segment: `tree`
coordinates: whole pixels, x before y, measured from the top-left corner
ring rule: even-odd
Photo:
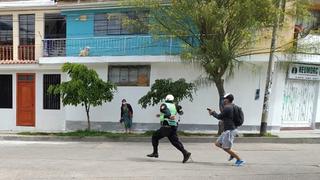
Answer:
[[[222,100],[225,93],[224,82],[224,75],[232,74],[234,66],[239,62],[238,58],[243,56],[261,53],[268,53],[269,48],[258,50],[251,49],[249,48],[261,39],[255,35],[260,31],[269,31],[275,22],[274,17],[283,12],[277,7],[279,0],[169,0],[165,1],[153,0],[146,1],[144,0],[131,0],[128,4],[138,9],[149,10],[150,16],[150,23],[149,28],[151,33],[157,36],[160,34],[180,40],[184,47],[181,55],[181,59],[200,64],[208,75],[207,79],[215,84],[218,91],[220,110],[222,109]],[[301,2],[309,0],[296,0],[292,2]],[[294,3],[293,6],[296,7],[302,3]],[[281,49],[282,45],[278,44],[277,50]]]
[[[181,59],[191,62],[200,64],[204,69],[207,75],[207,79],[215,84],[218,91],[220,110],[222,109],[223,97],[225,93],[224,82],[224,77],[227,72],[232,73],[234,65],[238,62],[236,58],[250,54],[244,50],[252,44],[256,30],[272,24],[273,16],[276,12],[274,8],[272,0],[207,0],[203,1],[187,0],[172,0],[165,4],[164,1],[152,0],[147,1],[141,0],[132,0],[129,4],[135,7],[139,10],[144,9],[148,9],[150,18],[150,22],[149,26],[150,32],[156,36],[160,34],[170,37],[174,37],[182,43],[183,50],[181,55]],[[131,25],[139,24],[135,22]]]
[[[67,105],[71,105],[76,106],[80,104],[85,107],[87,118],[88,125],[87,129],[89,130],[91,129],[90,120],[90,109],[92,105],[93,107],[102,105],[103,102],[110,102],[113,98],[113,94],[116,90],[116,86],[110,82],[105,82],[101,79],[99,77],[95,70],[89,69],[84,65],[78,64],[65,63],[62,68],[62,71],[67,73],[71,79],[70,81],[62,82],[60,85],[50,86],[47,93],[56,94],[60,94],[64,106]]]
[[[138,103],[144,108],[148,106],[153,106],[157,104],[165,99],[166,95],[171,94],[175,97],[174,101],[177,103],[181,102],[183,99],[188,98],[191,102],[193,99],[192,93],[196,91],[195,85],[192,83],[187,83],[184,79],[180,79],[176,81],[174,81],[171,79],[157,79],[153,85],[152,84],[151,89],[146,95],[139,99]]]
[[[162,34],[175,37],[183,43],[182,59],[200,63],[208,75],[208,78],[215,83],[220,97],[225,94],[224,83],[223,77],[228,70],[232,71],[234,64],[236,58],[245,55],[244,50],[248,45],[252,44],[253,36],[255,30],[264,27],[272,22],[272,14],[274,14],[272,0],[207,0],[203,1],[185,0],[171,0],[169,5],[164,5],[161,1],[155,0],[146,1],[140,0],[136,0],[135,2],[138,7],[148,9],[150,14],[151,22],[149,26],[152,33],[157,35]]]

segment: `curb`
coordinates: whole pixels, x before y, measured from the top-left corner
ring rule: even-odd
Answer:
[[[151,137],[118,137],[114,138],[106,137],[81,137],[59,136],[38,136],[16,135],[8,135],[6,136],[0,136],[0,140],[15,141],[55,141],[78,142],[151,142]],[[267,137],[238,137],[235,139],[235,143],[273,143],[294,144],[320,144],[320,138],[289,138]],[[218,137],[212,137],[194,136],[190,137],[182,136],[180,138],[182,142],[187,143],[212,143],[216,141]],[[166,137],[162,141],[169,142]]]

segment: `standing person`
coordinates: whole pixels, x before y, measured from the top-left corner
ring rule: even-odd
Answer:
[[[183,163],[187,162],[191,155],[191,153],[185,150],[183,145],[179,140],[177,133],[178,124],[176,118],[176,114],[182,115],[183,113],[181,106],[176,105],[173,103],[174,97],[174,96],[170,94],[168,95],[167,95],[165,99],[165,103],[161,104],[160,109],[160,114],[157,115],[157,117],[160,117],[160,121],[161,127],[154,133],[152,137],[153,153],[146,155],[149,157],[153,157],[158,158],[158,148],[159,140],[163,138],[164,137],[168,137],[168,138],[172,145],[176,147],[179,151],[181,151],[183,155],[183,159],[182,163]]]
[[[122,100],[121,111],[121,116],[120,123],[124,122],[125,132],[127,133],[131,133],[132,121],[133,115],[133,111],[131,105],[124,99]]]
[[[219,114],[218,114],[214,111],[208,108],[209,114],[220,120],[222,120],[224,125],[224,130],[222,134],[220,135],[215,143],[216,146],[222,149],[230,155],[229,161],[230,161],[234,158],[238,159],[235,163],[236,166],[240,166],[244,164],[246,162],[245,161],[241,159],[239,155],[233,150],[232,149],[233,142],[236,135],[237,135],[237,131],[233,118],[234,115],[233,110],[234,108],[232,103],[234,99],[233,95],[229,93],[224,96],[224,107],[221,113]]]

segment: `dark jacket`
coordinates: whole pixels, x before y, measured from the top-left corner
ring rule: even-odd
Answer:
[[[233,107],[231,103],[230,105],[228,105],[224,106],[223,111],[219,114],[217,114],[214,110],[211,115],[218,119],[223,121],[224,125],[224,131],[228,130],[232,130],[236,129],[233,119]]]
[[[129,113],[131,116],[131,118],[133,114],[133,110],[130,104],[128,102],[127,104],[127,108],[128,106]],[[124,113],[123,106],[124,105],[121,105],[121,116],[122,118]]]

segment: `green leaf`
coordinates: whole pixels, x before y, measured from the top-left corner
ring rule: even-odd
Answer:
[[[184,99],[188,99],[192,102],[193,98],[192,94],[196,91],[196,86],[192,83],[187,83],[184,79],[180,79],[176,81],[174,81],[171,79],[157,79],[153,85],[151,86],[151,90],[144,96],[139,99],[138,103],[144,108],[148,106],[153,106],[163,101],[166,96],[166,95],[171,94],[175,97],[175,102],[178,103],[182,101]]]
[[[71,79],[70,81],[63,82],[59,85],[54,86],[50,86],[47,93],[56,94],[60,94],[61,96],[63,105],[71,105],[75,106],[79,105],[83,106],[87,105],[86,110],[91,110],[88,108],[102,105],[105,102],[109,102],[113,99],[113,95],[117,89],[116,85],[110,82],[105,82],[101,79],[99,77],[95,70],[89,69],[84,65],[78,64],[65,63],[62,68],[62,71],[67,73]],[[88,117],[88,121],[90,124],[90,120]]]

